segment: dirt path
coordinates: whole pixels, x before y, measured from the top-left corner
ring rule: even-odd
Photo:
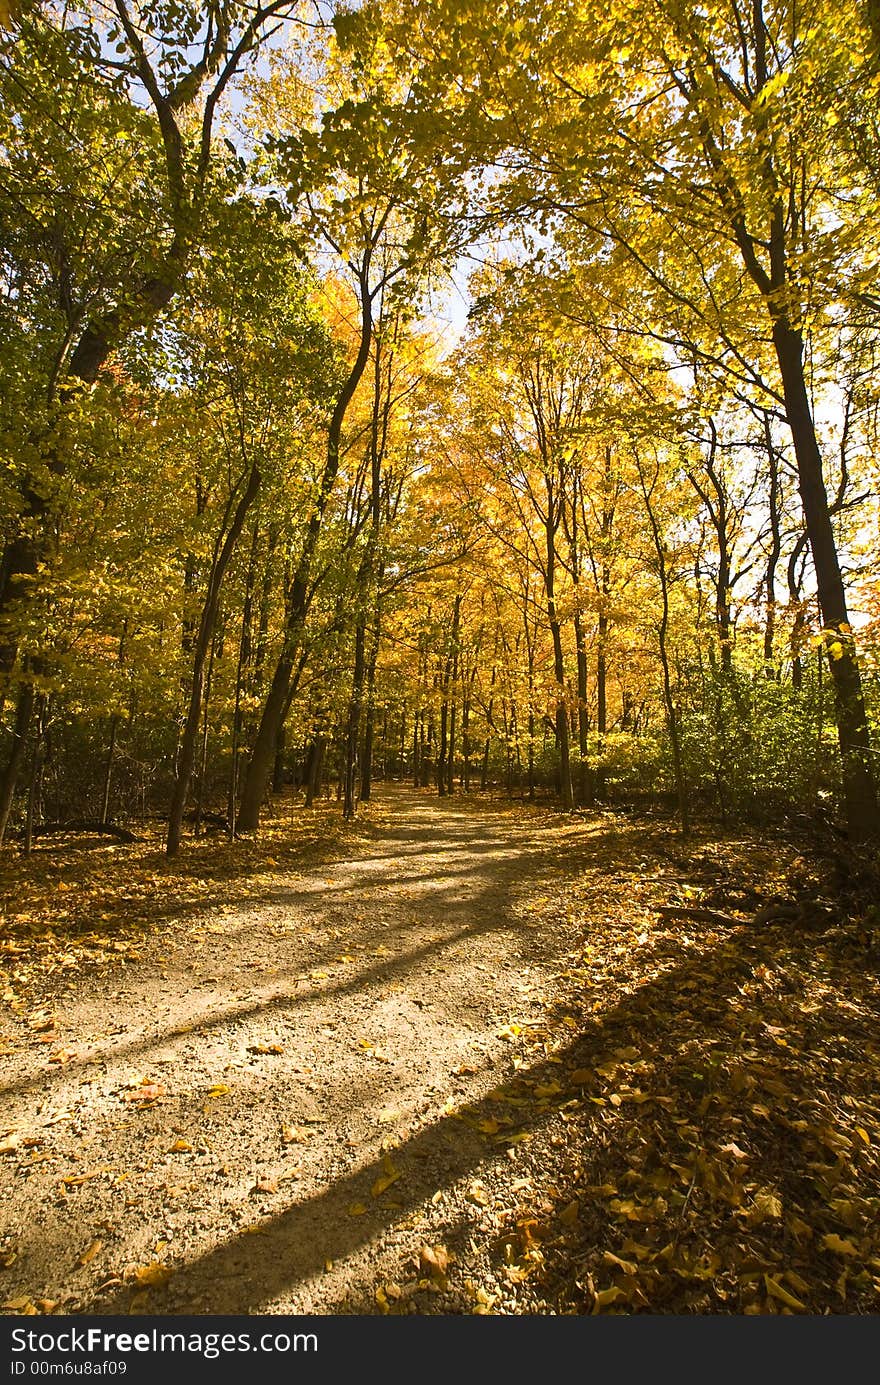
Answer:
[[[607,813],[569,815],[519,803],[448,801],[390,785],[355,825],[344,826],[333,803],[310,815],[283,799],[257,842],[200,839],[169,864],[156,834],[125,847],[68,842],[0,861],[7,897],[0,941],[4,1115],[0,1122],[0,1312],[305,1313],[876,1312],[880,1296],[880,1061],[876,1043],[880,985],[868,897],[855,874],[827,898],[832,861],[806,858],[796,841],[767,833],[679,838],[668,824]],[[755,906],[770,897],[791,902],[758,927]]]
[[[441,1266],[418,1262],[419,1248],[465,1236],[462,1208],[479,1209],[482,1185],[473,1181],[487,1155],[487,1134],[449,1115],[509,1077],[515,1053],[504,1027],[537,1012],[548,979],[574,940],[543,894],[558,885],[558,815],[474,810],[392,787],[337,862],[300,873],[279,870],[259,899],[241,905],[231,882],[227,898],[183,930],[171,924],[139,961],[113,964],[43,996],[47,1028],[66,1061],[49,1063],[32,1011],[13,1014],[6,1026],[2,1187],[6,1301],[53,1312],[375,1312],[375,1290],[411,1258],[414,1275],[426,1274],[425,1292],[446,1288]]]

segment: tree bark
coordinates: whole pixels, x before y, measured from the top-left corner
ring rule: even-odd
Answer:
[[[252,464],[245,489],[239,500],[228,529],[213,562],[193,651],[193,669],[189,703],[178,755],[177,773],[169,813],[169,824],[166,842],[166,856],[173,857],[179,849],[183,816],[194,764],[203,692],[205,663],[211,646],[216,621],[223,578],[233,553],[247,514],[258,493],[261,478],[257,465]]]
[[[786,413],[797,461],[799,488],[814,566],[824,629],[824,645],[833,682],[835,713],[842,764],[843,793],[847,824],[852,840],[864,840],[877,834],[880,827],[872,749],[859,669],[824,480],[823,467],[805,380],[802,335],[781,316],[773,323],[773,339],[783,385]]]
[[[278,730],[282,722],[295,660],[308,610],[311,569],[322,527],[324,515],[339,469],[342,429],[346,413],[368,362],[372,330],[371,300],[369,286],[369,254],[359,278],[361,315],[359,347],[354,363],[337,398],[329,426],[324,466],[314,508],[306,526],[303,544],[288,596],[282,647],[256,736],[243,787],[238,826],[245,830],[256,830],[269,781]]]

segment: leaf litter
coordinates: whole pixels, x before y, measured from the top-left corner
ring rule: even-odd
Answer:
[[[382,1281],[326,1301],[317,1311],[528,1313],[875,1313],[880,1302],[880,1100],[877,1087],[877,951],[871,899],[858,863],[792,839],[697,836],[687,845],[657,823],[636,826],[599,814],[574,824],[556,817],[551,832],[559,846],[540,888],[519,889],[515,912],[524,927],[562,929],[571,951],[537,987],[522,987],[530,1006],[498,1013],[484,1035],[499,1055],[490,1082],[481,1061],[451,1060],[434,1111],[450,1142],[477,1141],[482,1153],[412,1205],[417,1182],[395,1135],[360,1194],[340,1209],[372,1235],[378,1219],[405,1225],[411,1243],[396,1266],[385,1256]],[[222,915],[237,904],[238,879],[225,877],[220,846],[194,843],[194,861],[164,873],[150,845],[102,850],[101,869],[58,851],[54,866],[69,875],[61,906],[30,863],[3,864],[17,888],[2,942],[13,1051],[26,1042],[65,1069],[94,1036],[69,1034],[66,996],[70,974],[113,973],[161,953],[164,963],[184,939],[223,933]],[[115,1088],[119,1122],[134,1119],[159,1159],[186,1154],[233,1178],[235,1159],[212,1154],[211,1144],[244,1096],[232,1074],[205,1078],[193,1115],[207,1130],[174,1138],[181,1098],[175,1072],[153,1069]],[[54,1178],[66,1201],[129,1185],[132,1215],[143,1170],[90,1157],[75,1103],[3,1132],[0,1149],[15,1177],[28,1178],[34,1161],[59,1159],[39,1142],[68,1128],[85,1141],[83,1162],[67,1157]],[[84,1229],[70,1255],[77,1275],[129,1288],[131,1311],[153,1311],[174,1285],[174,1266],[157,1257],[120,1269],[118,1234]],[[42,1287],[8,1234],[0,1244],[0,1268],[11,1286],[6,1312],[70,1311],[99,1298]],[[243,850],[256,879],[304,859],[287,822]],[[335,1137],[308,1108],[275,1124],[275,1145],[321,1146]],[[296,1195],[301,1173],[278,1166],[244,1180],[245,1194]],[[303,969],[317,988],[362,952],[352,930],[320,966]],[[236,1051],[273,1059],[249,1070],[295,1061],[275,1026]],[[391,1065],[383,1032],[353,1019],[353,1054]],[[400,1131],[405,1109],[397,1092],[369,1123]],[[523,807],[502,810],[506,827],[545,825],[549,815]],[[341,842],[337,826],[308,845],[329,862]],[[162,1202],[199,1201],[194,1191],[167,1182]],[[481,989],[500,955],[495,947],[477,965]],[[450,951],[432,977],[433,988],[458,964]],[[286,940],[290,927],[273,916],[267,935]],[[385,942],[365,955],[394,957]],[[336,1018],[319,1031],[333,1037]]]

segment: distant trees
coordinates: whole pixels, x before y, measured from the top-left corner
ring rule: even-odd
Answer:
[[[877,145],[873,9],[845,0],[850,46],[827,0],[683,10],[662,0],[595,13],[579,4],[432,6],[382,0],[301,27],[291,6],[133,7],[121,0],[100,20],[24,5],[0,36],[0,452],[0,685],[3,743],[0,826],[162,812],[172,856],[189,817],[253,832],[273,792],[294,781],[310,804],[332,784],[349,819],[381,773],[404,774],[444,795],[496,782],[531,795],[552,788],[565,808],[623,795],[670,796],[684,826],[710,806],[724,818],[840,806],[855,839],[876,831],[878,434]],[[469,322],[457,342],[431,316],[470,244],[479,247]],[[231,112],[223,103],[244,65],[271,33],[274,39]]]

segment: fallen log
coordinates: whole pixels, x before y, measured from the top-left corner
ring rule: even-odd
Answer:
[[[32,827],[31,834],[33,838],[65,834],[110,836],[123,843],[132,843],[137,840],[136,836],[130,831],[113,823],[77,819],[68,821],[51,822],[36,824]],[[23,828],[17,835],[22,838],[26,835]]]

